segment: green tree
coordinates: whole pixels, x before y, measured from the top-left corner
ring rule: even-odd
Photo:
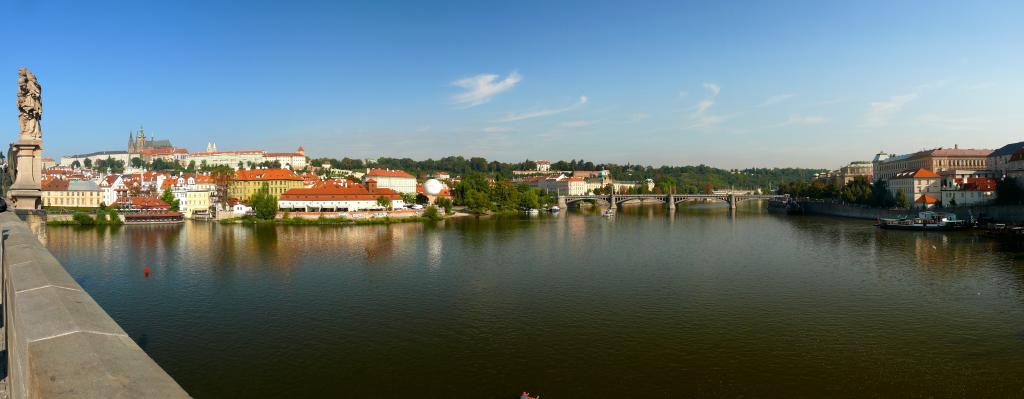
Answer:
[[[392,204],[391,200],[387,197],[382,195],[378,197],[376,201],[378,205],[386,209],[391,209]]]
[[[538,190],[531,189],[523,193],[520,197],[520,207],[528,209],[533,209],[540,208],[540,198],[538,194]]]
[[[123,224],[123,223],[118,214],[114,209],[108,209],[107,212],[108,220],[108,224],[113,225],[119,225]]]
[[[1003,205],[1018,205],[1024,202],[1024,189],[1022,189],[1017,179],[1012,177],[1007,177],[996,182],[996,198],[995,203]]]
[[[195,160],[190,160],[188,164],[187,169],[190,172],[194,172],[196,169],[196,165]]]
[[[278,210],[278,202],[277,198],[269,193],[269,185],[265,182],[260,189],[250,197],[250,201],[257,218],[268,220],[274,219]]]
[[[174,197],[173,193],[171,192],[170,188],[165,188],[160,198],[162,200],[167,203],[170,207],[170,211],[178,211],[180,207],[180,201]]]
[[[87,214],[82,212],[76,212],[72,214],[72,219],[77,222],[81,225],[91,225],[95,224],[95,220]]]
[[[97,209],[95,216],[95,220],[96,224],[100,225],[104,225],[107,224],[107,214],[104,210],[100,209]]]
[[[467,196],[465,205],[472,211],[477,212],[483,212],[491,209],[491,201],[487,194],[479,191],[472,190],[465,195]]]
[[[908,200],[903,188],[899,188],[896,193],[895,200],[896,206],[900,208],[907,208],[908,204]]]
[[[86,158],[84,161],[84,167],[87,168],[91,168],[93,164],[91,158]]]
[[[446,214],[450,215],[452,214],[453,202],[450,198],[444,197],[439,197],[435,200],[435,204],[443,208]]]
[[[438,210],[434,205],[429,205],[431,206],[426,207],[424,211],[422,216],[428,220],[433,221],[441,220],[443,217]]]
[[[490,200],[495,203],[498,210],[505,211],[509,211],[517,209],[520,205],[520,193],[516,187],[508,180],[502,180],[495,183],[490,194]]]
[[[131,166],[135,168],[141,168],[144,166],[144,162],[142,158],[138,157],[132,157],[130,161]]]
[[[400,193],[403,202],[407,204],[412,204],[417,203],[417,194],[415,193]]]
[[[75,169],[81,168],[81,163],[77,160],[76,160],[72,162],[71,167]]]

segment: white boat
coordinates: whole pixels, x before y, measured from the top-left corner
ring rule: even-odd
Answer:
[[[549,208],[550,213],[551,212],[559,212],[560,210],[561,209],[557,206],[553,206]]]
[[[615,214],[614,208],[610,208],[604,212],[603,215],[603,216],[608,217],[613,217]]]
[[[955,214],[949,213],[941,213],[930,211],[920,212],[916,218],[907,217],[895,218],[887,218],[879,219],[878,227],[883,229],[904,230],[937,231],[964,230],[972,227],[972,223],[967,221],[958,219]]]
[[[528,213],[531,215],[539,215],[540,211],[538,209],[532,208],[534,209],[529,209]]]

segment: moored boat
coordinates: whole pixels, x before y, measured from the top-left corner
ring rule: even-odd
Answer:
[[[184,223],[183,213],[171,211],[165,212],[150,212],[128,213],[124,214],[124,224],[155,224],[178,223]]]
[[[932,231],[948,231],[969,229],[973,227],[973,223],[965,220],[958,219],[956,215],[951,213],[940,213],[932,211],[925,211],[919,213],[917,217],[883,218],[876,224],[879,228],[897,230]]]
[[[792,198],[785,200],[768,200],[767,209],[770,212],[784,213],[790,215],[794,215],[803,214],[803,210],[799,203]]]
[[[1003,240],[1021,241],[1024,240],[1024,227],[1001,224],[994,224],[986,228],[984,235],[988,237]]]

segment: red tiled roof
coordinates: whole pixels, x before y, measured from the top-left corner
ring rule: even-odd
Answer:
[[[169,209],[169,206],[166,202],[159,198],[145,197],[132,197],[130,200],[130,205],[132,209]]]
[[[376,188],[371,190],[364,186],[356,184],[346,185],[334,182],[323,182],[311,188],[293,188],[286,191],[280,197],[279,201],[353,201],[358,200],[369,201],[373,201],[382,196],[395,200],[401,199],[401,195],[397,192],[393,190],[384,188]]]
[[[237,170],[235,180],[246,181],[286,180],[302,181],[303,179],[290,170],[284,169],[259,169],[255,170]]]
[[[59,179],[50,179],[48,180],[43,180],[41,183],[41,191],[67,191],[69,184],[69,180]]]
[[[265,152],[260,150],[242,150],[240,151],[226,151],[204,152],[198,152],[192,153],[192,155],[201,156],[223,154],[265,154]]]
[[[265,153],[265,156],[272,157],[282,157],[286,156],[291,157],[301,157],[304,155],[297,153]]]
[[[921,154],[936,156],[954,156],[977,157],[985,157],[992,153],[994,150],[986,149],[970,149],[948,148],[939,148],[935,149],[922,151]]]
[[[901,172],[894,176],[895,179],[906,178],[939,178],[939,175],[927,169],[923,168],[918,168],[920,169]]]
[[[918,198],[915,202],[927,204],[933,204],[939,202],[937,198],[932,196],[928,194],[925,194]]]
[[[995,179],[989,178],[968,178],[967,183],[962,186],[961,190],[976,191],[994,191],[996,188],[996,183]]]
[[[165,147],[163,148],[146,149],[142,150],[142,155],[170,155],[176,153],[187,153],[187,149],[179,148]]]
[[[414,176],[406,172],[401,170],[381,169],[370,169],[366,172],[368,176],[386,177],[411,178],[415,178]]]

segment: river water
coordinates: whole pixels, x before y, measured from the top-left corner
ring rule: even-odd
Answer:
[[[45,242],[70,273],[163,368],[195,397],[435,397],[512,398],[525,389],[546,398],[613,397],[786,397],[941,396],[1003,397],[1024,395],[1024,259],[1021,252],[972,233],[927,233],[879,231],[869,221],[773,215],[749,203],[734,214],[722,207],[694,207],[671,213],[654,206],[626,208],[612,219],[574,211],[557,216],[465,218],[439,223],[348,227],[220,225],[195,221],[175,226],[130,226],[96,229],[48,227]]]

